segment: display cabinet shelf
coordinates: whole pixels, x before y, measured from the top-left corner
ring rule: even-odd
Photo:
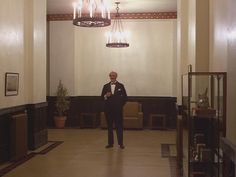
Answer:
[[[225,72],[189,72],[182,76],[182,105],[183,109],[182,113],[183,121],[183,152],[184,152],[182,161],[183,171],[183,176],[186,177],[220,177],[222,160],[220,144],[220,138],[225,136],[226,118],[226,78],[227,76]]]

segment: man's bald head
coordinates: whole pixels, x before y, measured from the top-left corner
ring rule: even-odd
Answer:
[[[109,73],[109,75],[111,82],[115,82],[117,78],[118,74],[116,73],[118,72],[112,71]]]

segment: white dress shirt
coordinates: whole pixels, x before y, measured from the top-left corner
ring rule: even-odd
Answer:
[[[113,95],[114,93],[116,84],[115,86],[115,84],[111,84],[111,91]]]

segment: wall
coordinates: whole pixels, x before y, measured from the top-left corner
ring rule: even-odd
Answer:
[[[188,45],[189,43],[188,50],[188,64],[191,64],[193,67],[193,71],[201,72],[205,72],[209,71],[209,1],[207,0],[190,0],[188,3]]]
[[[177,49],[178,53],[177,57],[178,77],[178,103],[181,104],[181,75],[188,73],[188,65],[192,65],[192,72],[205,72],[209,71],[209,50],[210,52],[209,43],[209,0],[178,0],[178,25],[177,29],[178,35],[177,39],[178,39]],[[197,93],[203,93],[208,86],[208,81],[205,79],[195,79],[195,77],[192,81],[194,91],[193,92],[193,97],[197,96],[196,92]],[[187,94],[186,89],[184,91],[185,95]],[[183,87],[186,88],[186,86]]]
[[[199,72],[205,72],[209,71],[209,0],[197,0],[196,3],[196,47],[196,66],[195,70]]]
[[[46,0],[34,0],[33,9],[34,9],[33,28],[33,96],[30,102],[33,103],[43,102],[46,101],[45,95],[46,97],[46,19]]]
[[[0,31],[0,98],[0,108],[3,108],[31,103],[42,102],[46,101],[46,73],[45,69],[46,65],[46,37],[45,39],[46,31],[46,0],[41,1],[19,0],[13,0],[11,1],[1,1],[0,12],[0,22],[1,26]],[[5,87],[5,72],[15,72],[19,73],[19,94],[15,96],[6,97],[4,93]]]
[[[24,0],[16,0],[14,1],[1,1],[0,12],[1,10],[0,17],[0,22],[1,26],[0,31],[0,85],[0,107],[8,107],[14,104],[24,104],[24,94],[25,96],[24,87],[24,30]],[[5,72],[16,72],[21,73],[20,75],[19,96],[5,97]]]
[[[182,99],[181,94],[182,96],[181,83],[181,79],[182,75],[187,73],[188,71],[188,0],[177,0],[178,8],[177,13],[178,11],[177,26],[177,101],[179,105],[181,105]]]
[[[236,146],[236,131],[235,127],[236,123],[236,111],[235,107],[236,103],[236,96],[235,92],[236,88],[236,59],[235,61],[236,55],[236,50],[235,52],[236,44],[236,22],[235,17],[236,13],[235,10],[236,6],[236,2],[232,0],[230,0],[229,3],[228,10],[229,8],[228,14],[229,12],[228,38],[228,57],[227,64],[228,82],[228,86],[227,84],[228,90],[228,97],[227,106],[228,104],[228,108],[227,115],[228,113],[227,119],[228,117],[227,124],[227,128],[228,126],[227,132],[227,136]]]
[[[236,123],[236,112],[235,108],[236,102],[236,97],[235,93],[236,87],[236,59],[235,61],[236,55],[235,49],[236,47],[236,29],[236,22],[235,17],[236,13],[234,9],[236,8],[236,2],[232,0],[220,1],[222,0],[211,0],[211,4],[210,8],[211,12],[211,34],[212,32],[211,41],[211,59],[210,61],[211,65],[210,67],[211,71],[226,71],[227,73],[227,105],[227,130],[226,135],[228,139],[236,145],[236,131],[235,127]]]
[[[88,96],[93,96],[100,95],[101,90],[104,83],[109,82],[108,74],[112,69],[118,72],[118,79],[125,84],[129,95],[134,96],[176,96],[176,48],[176,20],[123,20],[123,24],[125,28],[130,33],[128,40],[130,44],[130,48],[120,49],[111,49],[105,47],[106,39],[105,33],[110,31],[110,27],[97,29],[93,28],[84,28],[74,27],[71,22],[61,21],[51,21],[50,24],[50,71],[51,75],[50,88],[50,95],[54,95],[59,78],[67,85],[71,95]],[[58,67],[62,68],[62,65],[64,69],[59,72],[54,69]],[[67,44],[63,47],[61,43],[64,41]],[[74,29],[74,36],[70,33]]]
[[[236,13],[234,10],[236,6],[236,2],[232,0],[228,0],[224,1],[218,0],[201,1],[191,0],[187,2],[184,0],[179,0],[178,4],[180,12],[178,27],[179,32],[178,33],[178,70],[180,74],[188,64],[192,64],[194,71],[204,71],[208,70],[214,72],[227,72],[228,76],[227,93],[227,133],[227,138],[235,144],[236,144],[236,131],[235,127],[236,123],[236,109],[235,111],[236,99],[235,91],[236,89],[236,63],[235,59],[236,55],[235,51],[236,39],[235,34],[236,22],[235,18]],[[185,36],[186,26],[184,22],[187,18],[188,20],[188,37]],[[185,57],[186,49],[188,53],[188,62],[186,62]],[[186,16],[186,11],[184,7],[188,5],[188,18]],[[183,44],[186,40],[188,38],[188,47],[184,46]],[[199,50],[198,46],[203,48]],[[199,34],[201,38],[199,40]],[[209,31],[208,36],[206,35]],[[208,48],[208,50],[204,49]]]
[[[49,81],[49,91],[51,95],[55,95],[57,84],[58,86],[59,80],[62,80],[63,82],[67,87],[70,94],[71,95],[75,95],[75,73],[74,46],[74,27],[71,22],[72,21],[61,21],[59,22],[49,22],[48,24],[49,28],[48,32],[49,38],[49,55],[50,59],[48,63],[49,63],[49,69],[48,71],[50,80]]]
[[[210,70],[213,71],[226,71],[227,69],[228,48],[228,37],[227,33],[228,23],[228,10],[229,0],[225,0],[224,2],[219,0],[210,0]]]
[[[191,64],[194,72],[195,71],[196,71],[195,67],[196,67],[196,34],[196,0],[189,0],[188,5],[188,53],[187,58],[188,56],[188,65]]]

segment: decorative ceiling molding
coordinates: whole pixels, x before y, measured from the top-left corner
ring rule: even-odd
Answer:
[[[177,12],[145,12],[143,13],[120,13],[120,18],[123,19],[176,19],[177,17]],[[47,20],[50,21],[62,21],[73,20],[73,14],[50,14],[48,15],[47,16]],[[114,19],[115,15],[115,13],[112,13],[111,16],[112,19]]]

